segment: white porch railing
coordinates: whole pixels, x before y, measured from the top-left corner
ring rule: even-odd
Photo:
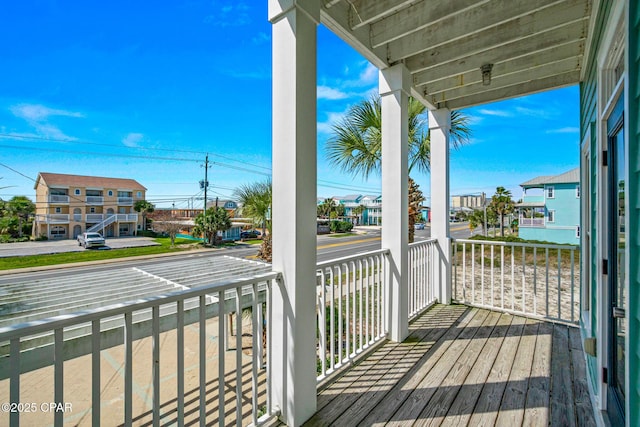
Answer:
[[[68,204],[69,202],[69,196],[67,195],[49,195],[49,203],[51,203],[56,204],[54,203],[63,204]]]
[[[379,250],[320,263],[317,264],[318,292],[317,310],[318,346],[317,360],[318,372],[317,380],[320,382],[341,368],[349,365],[357,356],[377,342],[386,338],[388,328],[386,303],[387,293],[386,262],[387,250]]]
[[[52,424],[59,427],[68,422],[78,423],[82,418],[90,419],[93,425],[130,425],[134,422],[157,425],[175,423],[183,426],[186,418],[199,425],[262,424],[276,414],[271,405],[270,368],[270,335],[267,327],[266,348],[266,365],[261,331],[264,325],[270,325],[271,287],[280,276],[274,272],[223,284],[204,286],[137,301],[8,327],[0,328],[0,400],[16,410],[0,413],[0,425]],[[227,351],[225,314],[241,311],[251,309],[251,346],[243,346],[243,321],[235,322],[235,348]],[[54,402],[64,409],[69,401],[73,406],[72,412],[52,409],[49,402]],[[46,400],[37,400],[35,396],[42,389],[53,391]],[[82,337],[69,337],[80,328],[88,331]],[[29,345],[35,336],[41,344],[35,347]],[[117,376],[112,373],[106,366],[114,366]],[[29,386],[35,378],[39,387]],[[109,392],[115,398],[108,401]],[[174,343],[167,349],[167,342]]]
[[[45,223],[52,224],[68,223],[69,221],[69,214],[48,214],[46,215],[38,215],[36,216],[38,221]]]
[[[118,197],[117,200],[118,205],[133,205],[133,198],[131,197]]]
[[[519,219],[518,226],[521,227],[544,227],[545,223],[545,219],[543,217],[541,218],[529,218],[520,216]]]
[[[456,239],[452,239],[453,267],[453,299],[461,303],[492,309],[496,309],[529,316],[570,323],[577,323],[579,318],[579,288],[580,284],[579,251],[577,247],[572,245],[537,244]]]
[[[435,303],[436,299],[434,287],[434,264],[438,256],[436,239],[430,239],[425,241],[412,243],[409,247],[409,319],[412,319],[418,315],[427,308]]]
[[[102,205],[104,202],[104,197],[102,196],[86,196],[86,203],[90,205]]]

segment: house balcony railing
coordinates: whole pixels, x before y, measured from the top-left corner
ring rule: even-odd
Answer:
[[[69,223],[70,214],[47,214],[45,215],[36,215],[36,221],[49,224],[60,224]]]
[[[67,195],[49,195],[48,199],[50,204],[68,204],[69,202],[69,196]]]
[[[521,227],[544,227],[545,225],[545,219],[544,217],[536,218],[529,218],[520,216],[518,221],[518,226]]]
[[[575,324],[579,320],[580,252],[577,246],[566,245],[518,243],[457,239],[452,239],[453,249],[453,299],[467,305],[506,311],[520,315]]]
[[[115,217],[115,220],[112,222],[137,222],[138,218],[138,214],[86,214],[85,219],[87,223],[98,223],[102,222],[111,217]]]
[[[31,381],[50,385],[54,402],[75,402],[72,415],[63,411],[37,415],[50,417],[49,424],[58,425],[81,418],[91,419],[94,424],[178,424],[187,419],[199,424],[258,425],[272,421],[280,410],[272,405],[271,375],[281,375],[280,370],[270,370],[279,363],[271,360],[272,289],[282,276],[274,272],[232,282],[188,289],[147,299],[0,329],[0,400],[7,402],[33,401]],[[571,245],[537,245],[452,239],[452,290],[454,302],[574,325],[578,320],[579,252]],[[389,274],[389,250],[378,250],[317,264],[316,274],[317,384],[322,386],[363,356],[385,344],[389,329]],[[408,319],[417,318],[437,302],[436,285],[442,272],[436,268],[442,250],[435,239],[410,244],[408,256]],[[110,365],[123,376],[115,385],[104,375],[105,349],[109,349]],[[11,425],[29,424],[34,414],[16,413],[4,414]],[[75,398],[83,390],[87,399]]]
[[[103,205],[104,203],[104,197],[102,196],[86,196],[86,203],[89,205]]]
[[[132,206],[134,201],[133,202],[133,197],[118,197],[117,200],[118,205],[125,206]]]

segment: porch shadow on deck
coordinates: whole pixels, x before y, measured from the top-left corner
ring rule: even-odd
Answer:
[[[305,425],[309,426],[398,425],[476,425],[595,426],[586,380],[584,359],[578,328],[458,305],[438,305],[429,310],[410,325],[410,336],[402,344],[387,342],[361,362],[318,393],[318,411]]]

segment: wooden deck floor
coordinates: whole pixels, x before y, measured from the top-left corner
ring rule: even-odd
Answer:
[[[318,412],[305,424],[309,426],[431,425],[456,426],[595,426],[588,392],[579,329],[486,310],[455,306],[434,306],[411,325],[409,338],[401,344],[388,342],[318,393]]]

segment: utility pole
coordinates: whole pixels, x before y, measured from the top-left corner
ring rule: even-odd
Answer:
[[[205,167],[205,176],[204,181],[200,181],[200,188],[204,190],[204,206],[203,215],[206,215],[207,199],[208,177],[208,170],[210,166],[209,165],[208,155],[207,153],[205,160],[204,169]]]

